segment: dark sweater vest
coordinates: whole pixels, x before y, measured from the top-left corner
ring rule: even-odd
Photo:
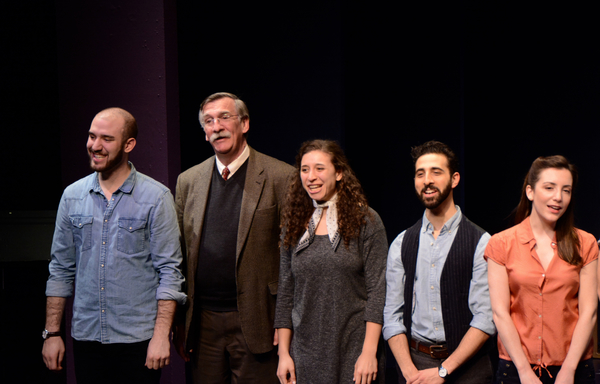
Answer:
[[[248,160],[225,182],[215,165],[205,212],[199,251],[195,287],[196,291],[195,296],[199,303],[199,308],[216,311],[233,311],[237,309],[236,258],[236,250],[239,220]]]
[[[463,215],[458,229],[444,265],[440,279],[440,285],[442,308],[442,315],[447,346],[450,354],[456,349],[469,328],[473,317],[468,304],[470,282],[472,278],[473,256],[479,241],[485,231],[470,221]],[[413,294],[422,219],[407,230],[403,239],[401,252],[403,265],[405,270],[404,309],[404,324],[407,330],[406,334],[410,341],[411,335],[413,298]]]

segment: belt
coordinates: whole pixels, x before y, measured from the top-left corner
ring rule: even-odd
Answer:
[[[424,342],[416,340],[412,337],[410,340],[410,347],[431,357],[435,359],[444,359],[448,357],[449,353],[446,345],[441,345]]]

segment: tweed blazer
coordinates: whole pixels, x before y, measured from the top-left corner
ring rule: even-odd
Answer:
[[[290,178],[295,172],[295,167],[249,148],[250,152],[249,156],[238,227],[236,250],[236,267],[237,301],[242,331],[251,352],[257,354],[272,351],[274,331],[273,327],[279,270],[279,256],[280,214]],[[186,350],[193,348],[190,334],[195,335],[199,325],[199,320],[192,321],[194,306],[195,282],[199,249],[205,212],[216,156],[214,156],[182,173],[178,178],[176,190],[176,209],[181,233],[182,251],[184,255],[184,270],[187,286],[188,301],[185,308],[185,322]]]

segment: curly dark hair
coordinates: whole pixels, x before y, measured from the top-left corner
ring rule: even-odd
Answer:
[[[318,150],[330,155],[332,163],[336,171],[342,173],[342,179],[336,183],[338,219],[338,228],[347,248],[351,240],[359,237],[361,227],[366,223],[366,216],[368,212],[368,205],[367,200],[359,181],[350,167],[347,159],[339,145],[335,141],[323,140],[314,140],[303,143],[296,157],[296,164],[297,176],[293,178],[289,186],[287,196],[283,208],[282,228],[286,228],[283,240],[284,247],[288,248],[295,246],[307,228],[310,219],[315,209],[311,199],[304,188],[300,176],[300,171],[302,159],[305,154]]]

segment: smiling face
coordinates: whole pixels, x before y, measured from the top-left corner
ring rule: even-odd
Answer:
[[[532,202],[531,211],[532,219],[537,219],[553,227],[567,209],[571,200],[573,180],[571,172],[567,169],[547,168],[540,172],[538,180],[533,188],[528,184],[526,191],[528,199]]]
[[[210,142],[219,160],[225,165],[227,165],[240,156],[245,147],[246,141],[244,134],[249,131],[249,119],[245,118],[241,119],[237,116],[232,117],[226,120],[221,119],[224,115],[238,115],[234,100],[228,97],[224,97],[208,103],[203,107],[203,119],[214,118],[214,125],[205,128],[205,139]]]
[[[419,199],[427,209],[434,210],[447,200],[453,190],[458,184],[460,178],[458,172],[450,174],[447,158],[443,155],[435,153],[429,153],[418,158],[415,164],[415,190]]]
[[[331,155],[319,150],[314,150],[303,155],[301,162],[300,173],[302,184],[304,188],[310,197],[318,202],[322,202],[330,200],[335,194],[336,190],[336,183],[342,179],[343,175],[341,172],[336,172],[335,168],[331,160]]]
[[[88,135],[87,148],[88,154],[90,158],[90,166],[92,170],[102,173],[110,173],[124,166],[127,167],[128,156],[125,156],[132,150],[131,141],[135,142],[135,138],[124,139],[124,118],[117,114],[101,113],[96,116],[92,122]]]

